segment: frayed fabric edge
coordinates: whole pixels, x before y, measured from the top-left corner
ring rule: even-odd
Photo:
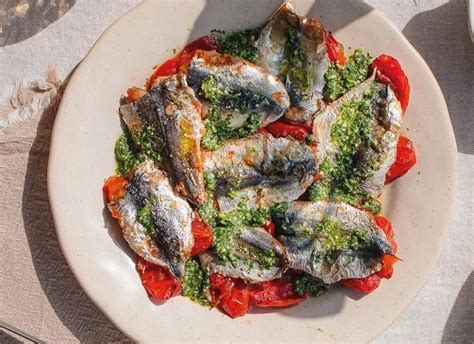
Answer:
[[[26,78],[12,86],[6,87],[0,95],[0,130],[5,131],[12,125],[21,122],[25,122],[34,117],[44,112],[52,103],[60,92],[60,88],[62,83],[58,75],[57,70],[54,66],[49,66],[45,78]]]

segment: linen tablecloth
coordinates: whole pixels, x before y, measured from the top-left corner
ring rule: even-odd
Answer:
[[[78,0],[65,15],[32,37],[0,48],[0,129],[0,185],[0,319],[47,342],[59,343],[74,342],[131,342],[111,323],[82,291],[62,256],[54,229],[46,188],[47,163],[51,132],[55,114],[54,105],[59,99],[60,79],[64,79],[81,60],[102,32],[116,19],[138,4],[140,0]],[[431,67],[445,95],[457,139],[459,163],[459,188],[448,240],[432,277],[401,317],[376,339],[374,343],[425,343],[444,342],[463,343],[474,342],[473,237],[474,121],[474,47],[470,40],[467,28],[467,2],[462,0],[411,0],[399,1],[367,0],[369,4],[383,12],[407,37]],[[17,103],[34,96],[36,92],[40,92],[43,99],[11,114]],[[11,100],[15,87],[25,87],[30,90]],[[15,341],[13,337],[0,330],[0,342]],[[51,101],[53,105],[39,115],[34,115]],[[48,66],[53,66],[46,77]]]

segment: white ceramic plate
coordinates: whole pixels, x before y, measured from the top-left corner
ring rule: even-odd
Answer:
[[[402,262],[397,263],[393,279],[385,280],[377,291],[364,297],[341,288],[336,288],[321,298],[309,300],[296,307],[278,311],[257,310],[244,317],[233,320],[217,311],[203,308],[180,296],[160,305],[149,300],[135,270],[133,256],[127,249],[114,223],[105,210],[101,190],[104,179],[114,172],[114,143],[121,131],[117,112],[119,96],[131,85],[142,85],[155,64],[163,61],[172,54],[172,49],[182,47],[189,41],[207,33],[214,28],[235,29],[260,25],[269,17],[279,2],[217,0],[199,1],[170,0],[166,1],[147,1],[115,23],[99,40],[75,72],[64,95],[54,127],[49,165],[48,187],[58,235],[64,255],[80,284],[91,298],[117,326],[134,339],[145,342],[188,341],[222,342],[253,341],[368,341],[394,321],[420,290],[432,271],[447,233],[449,218],[456,188],[457,168],[455,139],[442,93],[427,65],[404,37],[379,13],[361,2],[343,1],[294,1],[298,12],[320,18],[328,30],[333,31],[346,47],[360,47],[375,56],[385,53],[397,56],[408,76],[412,87],[411,101],[405,116],[404,131],[416,144],[418,163],[409,173],[386,188],[384,195],[383,211],[393,222]]]

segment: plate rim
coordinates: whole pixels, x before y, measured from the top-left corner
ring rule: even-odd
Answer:
[[[53,127],[48,161],[47,190],[56,233],[61,250],[72,273],[82,289],[88,297],[113,324],[123,333],[135,341],[139,340],[130,329],[127,323],[114,316],[100,300],[96,300],[92,295],[92,286],[88,286],[85,280],[81,279],[79,271],[76,271],[69,255],[63,244],[65,240],[58,225],[60,216],[59,211],[55,205],[59,203],[50,171],[54,170],[55,164],[58,158],[55,148],[59,137],[57,121],[66,107],[66,101],[69,97],[69,91],[80,73],[86,67],[94,52],[106,39],[110,35],[114,35],[115,28],[130,17],[145,9],[149,3],[167,2],[165,0],[145,0],[113,22],[99,37],[76,68],[74,68],[68,80],[59,105]],[[356,0],[349,1],[370,8],[372,13],[381,18],[405,44],[421,63],[432,80],[437,92],[441,97],[443,107],[442,112],[446,115],[449,126],[449,137],[452,143],[450,151],[453,161],[451,183],[452,187],[448,193],[452,200],[448,206],[447,226],[441,233],[440,244],[434,254],[434,264],[418,288],[414,297],[404,303],[404,304],[390,322],[380,328],[369,340],[373,340],[393,324],[415,299],[426,285],[438,263],[442,252],[446,245],[447,237],[450,230],[458,188],[458,155],[457,144],[449,112],[444,95],[437,81],[428,64],[403,34],[383,13],[367,3],[361,3]]]

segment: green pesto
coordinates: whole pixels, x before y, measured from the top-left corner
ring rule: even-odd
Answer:
[[[340,221],[325,218],[320,222],[318,224],[315,228],[309,229],[309,233],[306,234],[316,237],[318,241],[322,244],[327,252],[331,252],[348,249],[354,250],[358,250],[369,244],[369,239],[366,231],[361,228],[356,228],[348,232],[343,231]]]
[[[329,284],[325,284],[325,283],[319,280],[315,279],[311,276],[305,273],[302,275],[297,277],[294,282],[294,290],[296,294],[302,296],[307,294],[311,297],[318,297],[326,293],[329,288]]]
[[[149,236],[153,236],[155,233],[154,222],[151,211],[151,205],[147,203],[138,211],[137,216],[137,221],[145,228],[146,232]]]
[[[310,190],[310,200],[315,201],[325,199],[334,199],[346,202],[352,205],[362,205],[368,210],[375,213],[380,212],[380,203],[361,188],[364,180],[371,177],[379,168],[381,163],[379,155],[375,155],[363,163],[364,169],[357,168],[360,162],[360,151],[372,146],[373,121],[372,116],[373,106],[377,93],[375,88],[370,88],[363,96],[361,100],[350,100],[341,106],[340,115],[331,128],[330,139],[337,152],[335,156],[326,158],[320,165],[320,172],[322,179],[313,184]]]
[[[276,257],[272,251],[257,251],[237,245],[236,240],[244,227],[260,227],[264,225],[269,216],[269,211],[265,209],[252,209],[247,206],[247,199],[242,199],[235,210],[228,212],[219,212],[210,200],[203,203],[198,210],[203,219],[213,228],[213,250],[219,258],[226,262],[232,262],[243,257],[249,260],[257,261],[262,269],[276,264]]]
[[[217,184],[217,178],[215,174],[210,172],[205,172],[203,173],[205,186],[206,190],[211,191],[215,191]]]
[[[139,136],[135,141],[137,148],[138,153],[137,157],[140,162],[150,159],[156,162],[160,162],[162,158],[160,154],[160,148],[158,143],[162,141],[159,135],[157,125],[155,124],[151,124],[146,126]]]
[[[123,176],[128,175],[133,168],[138,162],[138,160],[132,149],[129,141],[124,134],[120,136],[115,145],[115,158],[117,165],[116,170],[116,174]]]
[[[324,76],[326,83],[323,92],[325,98],[332,101],[336,99],[345,93],[350,89],[367,79],[370,65],[372,61],[372,57],[368,54],[364,54],[361,49],[356,49],[353,54],[349,57],[346,66],[340,66],[335,63],[331,64]]]
[[[255,29],[250,29],[238,31],[227,33],[225,31],[215,30],[212,31],[213,35],[217,38],[218,45],[217,50],[220,53],[225,53],[246,59],[247,60],[254,63],[256,62],[257,56],[258,51],[255,45],[256,40],[260,33],[261,29],[257,28]]]
[[[193,301],[201,305],[206,306],[210,306],[209,302],[205,296],[209,289],[210,282],[209,281],[209,277],[206,271],[203,270],[197,261],[193,258],[192,258],[185,262],[185,270],[182,287],[182,295],[188,297]]]
[[[313,75],[309,61],[307,56],[300,46],[300,34],[297,29],[290,27],[287,32],[287,38],[288,36],[287,45],[285,51],[285,57],[279,71],[279,75],[282,80],[287,80],[291,86],[290,92],[293,93],[296,98],[301,100],[306,99],[309,94],[310,89],[312,85]]]

